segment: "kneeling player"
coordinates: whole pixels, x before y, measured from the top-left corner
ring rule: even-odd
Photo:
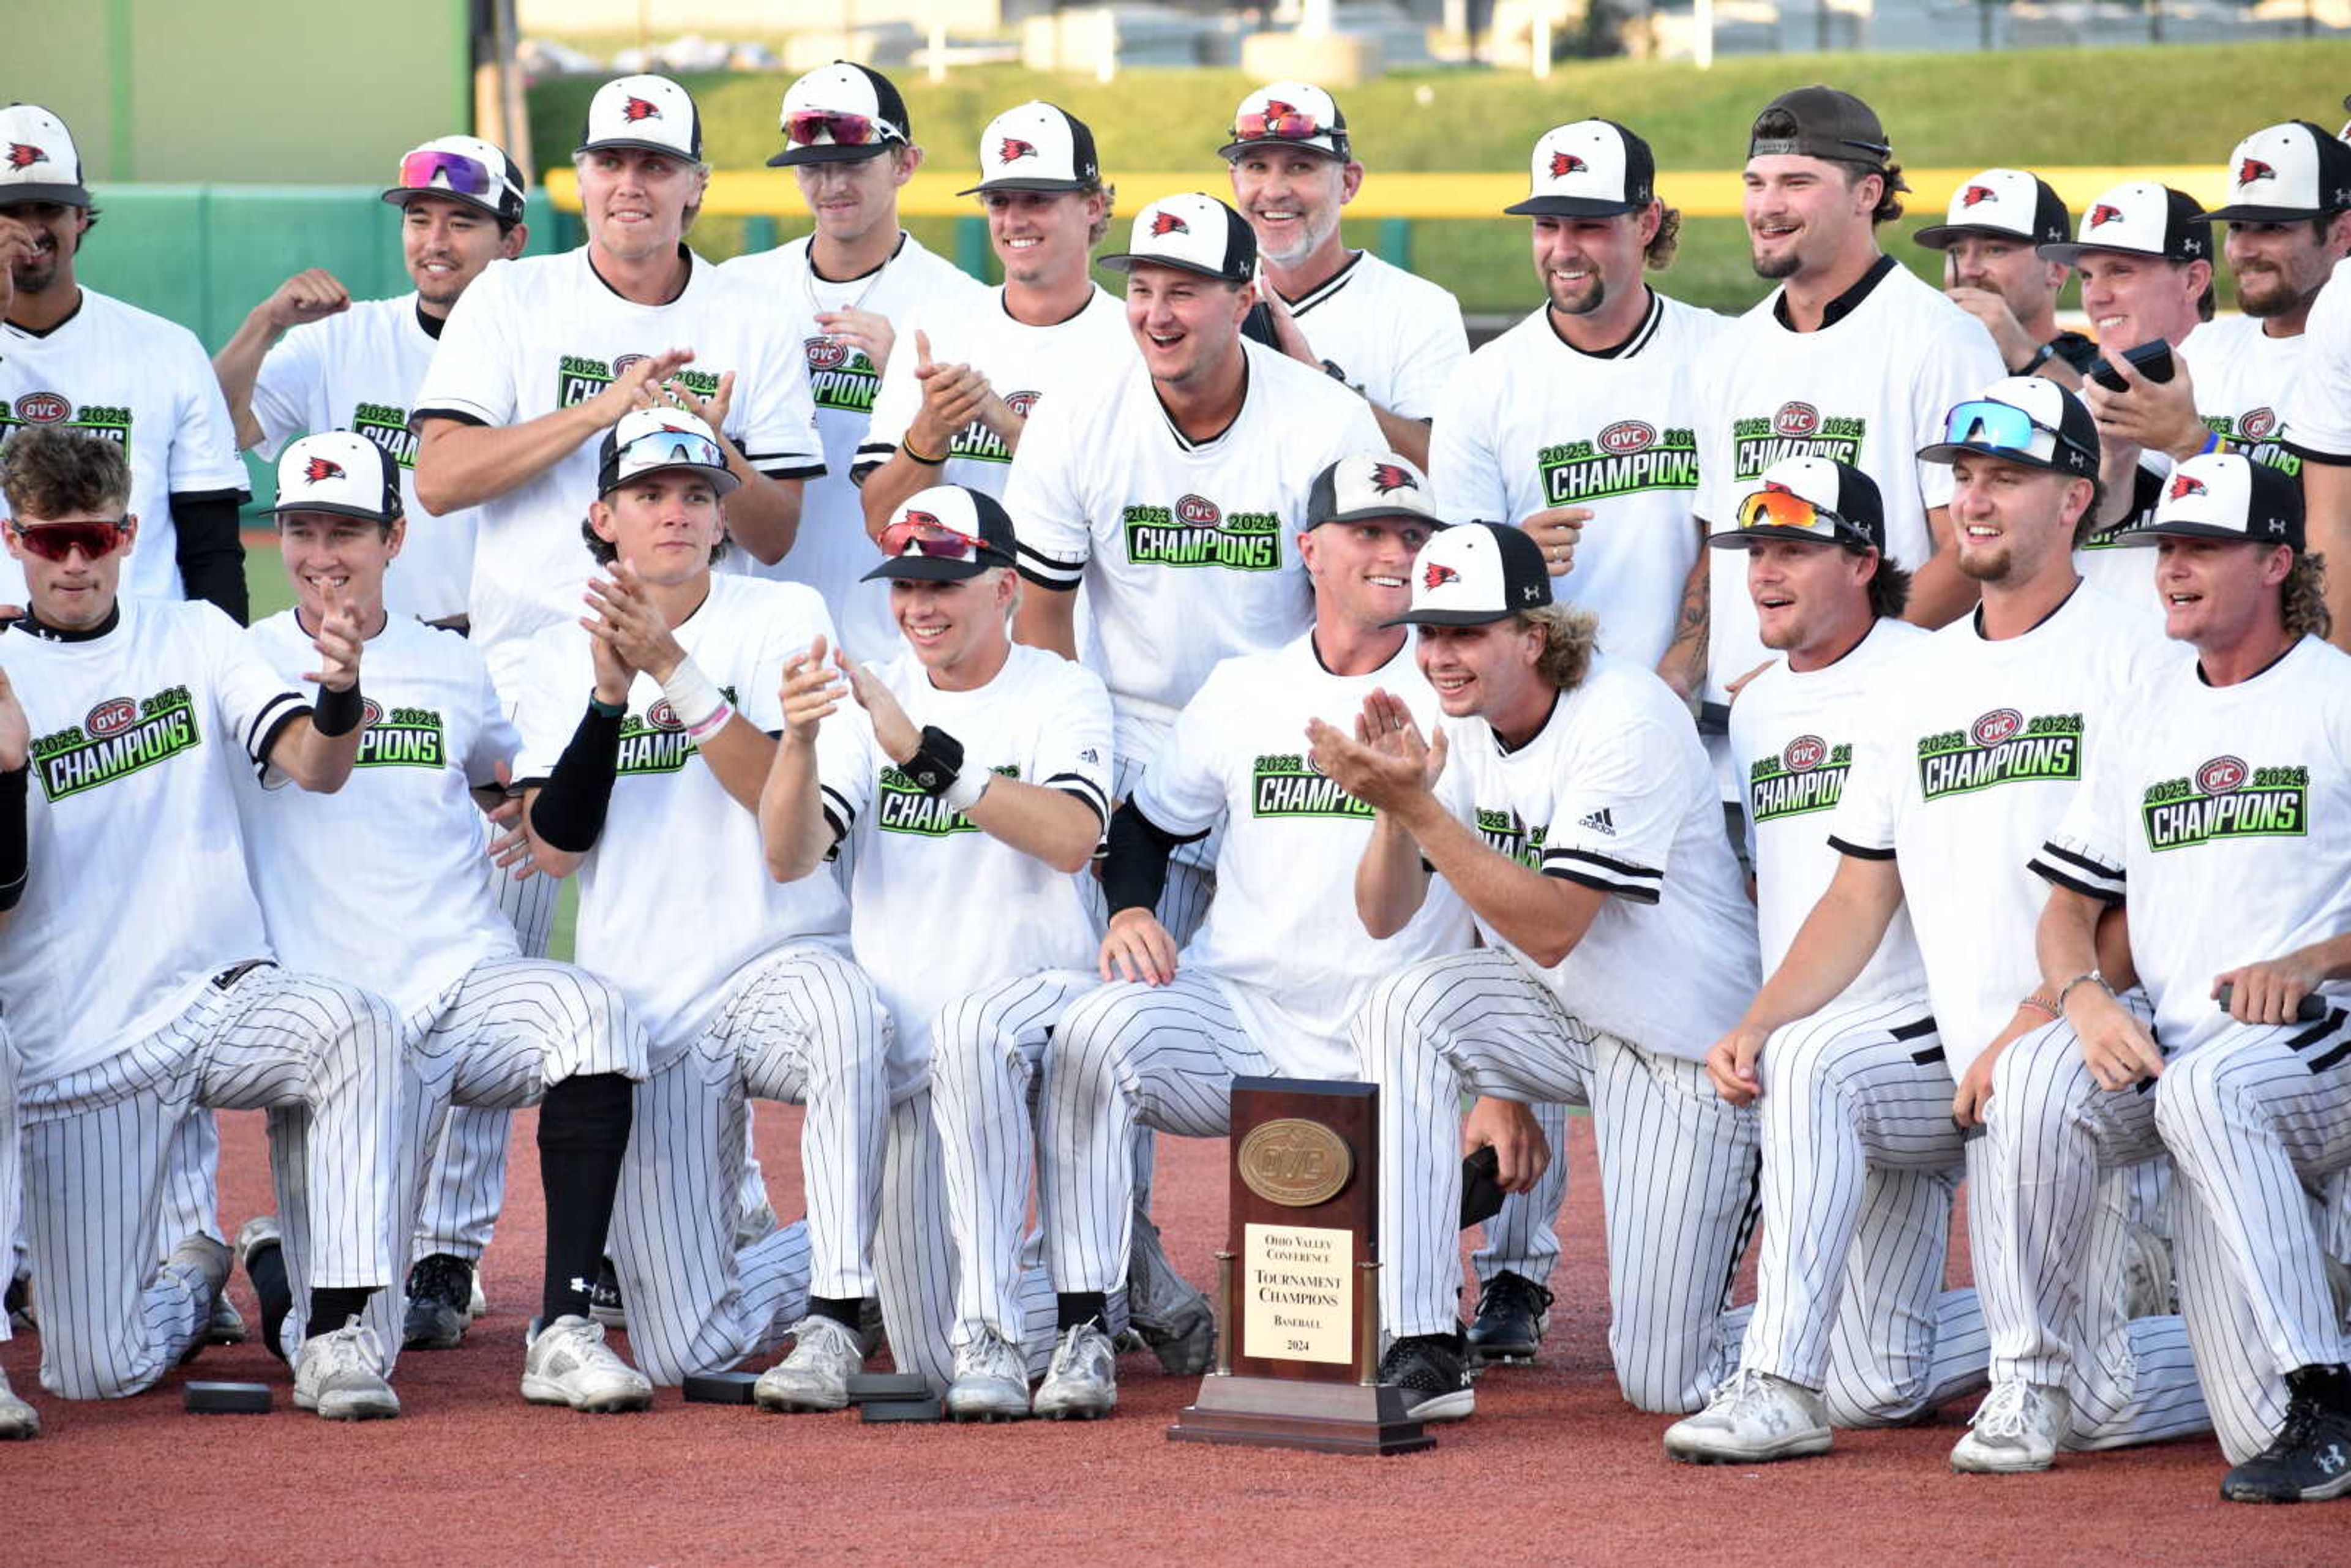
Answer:
[[[931,1087],[893,1112],[891,1190],[877,1268],[920,1270],[924,1340],[892,1343],[902,1371],[953,1355],[947,1414],[960,1419],[1019,1418],[1029,1415],[1029,1369],[1050,1349],[1050,1306],[1043,1272],[1020,1260],[1032,1171],[1030,1095],[1040,1057],[1065,1004],[1093,985],[1092,917],[1075,875],[1090,860],[1110,810],[1111,712],[1107,691],[1092,673],[1049,652],[1011,644],[1007,625],[1016,589],[1013,524],[992,497],[959,486],[934,486],[910,497],[881,537],[887,559],[867,576],[889,581],[893,612],[908,651],[875,670],[834,654],[848,687],[821,662],[802,665],[783,691],[785,733],[761,807],[770,869],[782,880],[816,875],[836,843],[854,836],[851,936],[856,958],[889,1003],[898,1035],[927,1067]],[[824,719],[848,695],[865,712]]]
[[[855,1328],[862,1301],[875,1293],[869,1259],[882,1182],[891,1026],[869,981],[847,960],[847,904],[832,877],[778,886],[764,873],[756,810],[782,725],[775,696],[785,663],[831,631],[812,590],[712,573],[726,536],[721,500],[737,484],[706,425],[674,407],[629,413],[607,439],[584,532],[604,576],[590,582],[584,626],[549,627],[532,641],[517,691],[526,821],[542,870],[582,876],[576,957],[618,987],[652,1041],[615,1205],[611,1239],[637,1361],[658,1384],[727,1366],[796,1336],[794,1353],[759,1379],[759,1401],[769,1409],[841,1409],[865,1348]],[[807,1103],[802,1165],[813,1218],[737,1246],[749,1096]]]
[[[387,613],[385,571],[406,538],[396,469],[374,442],[340,431],[297,440],[278,463],[279,538],[298,606],[255,625],[246,640],[266,664],[290,678],[310,659],[310,627],[323,625],[330,592],[355,616],[371,661],[369,712],[351,781],[332,797],[248,787],[239,793],[248,862],[272,941],[290,963],[360,984],[393,1004],[413,1043],[422,1086],[408,1098],[395,1277],[404,1277],[417,1188],[433,1129],[450,1103],[504,1109],[536,1103],[547,1217],[542,1314],[527,1350],[522,1387],[527,1399],[599,1411],[644,1408],[652,1386],[609,1349],[587,1312],[629,1131],[632,1082],[644,1077],[645,1039],[610,985],[569,965],[525,958],[482,876],[483,821],[473,790],[503,794],[497,776],[517,747],[480,653],[463,637]],[[239,1245],[257,1281],[269,1274],[261,1252],[278,1239],[274,1219],[248,1224]],[[389,1348],[403,1337],[399,1292],[386,1291],[370,1307],[371,1324]],[[275,1332],[291,1301],[265,1301],[265,1326]]]
[[[1424,1402],[1467,1402],[1455,1244],[1462,1142],[1499,1144],[1505,1186],[1531,1186],[1549,1155],[1528,1106],[1543,1102],[1590,1105],[1600,1154],[1610,1262],[1611,1348],[1625,1396],[1646,1410],[1694,1409],[1723,1378],[1733,1346],[1724,1301],[1755,1209],[1755,1115],[1727,1104],[1709,1086],[1698,1059],[1753,992],[1755,925],[1723,828],[1709,768],[1686,709],[1656,674],[1596,653],[1591,615],[1554,605],[1541,549],[1518,528],[1473,523],[1440,534],[1418,558],[1407,621],[1418,626],[1416,657],[1449,722],[1433,747],[1404,715],[1366,710],[1363,739],[1318,725],[1311,760],[1378,813],[1354,885],[1364,927],[1384,938],[1426,906],[1434,873],[1467,901],[1487,946],[1392,972],[1353,1020],[1364,1076],[1381,1086],[1381,1315],[1395,1340],[1381,1375]],[[1465,1135],[1458,1106],[1465,1092],[1485,1097]]]
[[[2291,476],[2225,453],[2183,461],[2149,523],[2122,538],[2160,549],[2155,577],[2169,635],[2194,652],[2156,664],[2135,684],[2070,810],[2032,864],[2053,884],[2039,931],[2044,980],[2064,995],[2065,1029],[2100,1121],[2152,1122],[2185,1178],[2175,1210],[2186,1327],[2214,1425],[2233,1468],[2220,1487],[2224,1499],[2260,1502],[2313,1500],[2351,1493],[2351,1353],[2328,1281],[2314,1193],[2351,1163],[2351,1040],[2344,1005],[2351,959],[2351,660],[2327,644],[2320,562],[2305,554],[2302,496]],[[2151,1030],[2108,994],[2088,936],[2102,909],[2117,902],[2128,908],[2132,956],[2156,1012]]]
[[[172,1131],[193,1107],[267,1108],[289,1295],[305,1305],[303,1341],[293,1349],[296,1405],[335,1419],[397,1415],[379,1337],[357,1320],[393,1278],[392,1230],[405,1050],[390,1008],[349,985],[277,969],[249,884],[236,822],[234,768],[330,793],[349,778],[360,739],[360,632],[338,590],[327,590],[310,658],[319,695],[308,703],[252,653],[228,617],[213,606],[119,596],[120,574],[138,535],[121,447],[101,439],[34,429],[13,439],[0,460],[10,553],[26,570],[31,608],[0,643],[29,726],[32,787],[0,800],[30,843],[26,890],[0,944],[0,1002],[23,1063],[17,1099],[44,1386],[67,1398],[121,1397],[151,1387],[199,1343],[233,1262],[227,1245],[197,1231],[157,1265],[152,1252]],[[104,954],[95,979],[80,967]]]

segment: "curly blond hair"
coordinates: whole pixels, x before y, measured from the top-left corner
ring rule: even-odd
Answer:
[[[1587,675],[1593,656],[1598,650],[1597,618],[1592,612],[1579,607],[1555,603],[1516,613],[1515,623],[1521,627],[1539,627],[1545,634],[1545,646],[1535,665],[1539,674],[1558,690],[1573,691]]]

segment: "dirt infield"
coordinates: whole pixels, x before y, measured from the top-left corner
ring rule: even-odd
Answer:
[[[1161,1433],[1193,1385],[1161,1375],[1148,1355],[1123,1360],[1121,1411],[1102,1425],[862,1427],[853,1416],[768,1416],[753,1409],[685,1406],[665,1390],[649,1416],[594,1417],[526,1406],[516,1393],[524,1322],[535,1310],[539,1207],[528,1118],[517,1119],[514,1199],[488,1262],[491,1311],[460,1351],[403,1358],[402,1420],[340,1427],[292,1410],[287,1374],[255,1346],[210,1351],[163,1390],[114,1405],[65,1405],[37,1391],[34,1338],[0,1347],[0,1365],[42,1411],[44,1437],[0,1447],[0,1560],[15,1563],[328,1561],[643,1563],[768,1560],[1160,1562],[1181,1557],[1414,1563],[1638,1562],[2318,1563],[2351,1562],[2351,1503],[2266,1511],[2220,1504],[2219,1451],[2209,1441],[2064,1459],[2053,1475],[2002,1480],[1952,1476],[1943,1461],[1966,1407],[1923,1429],[1841,1436],[1832,1457],[1772,1468],[1696,1469],[1667,1462],[1656,1440],[1667,1420],[1626,1410],[1607,1371],[1596,1187],[1588,1123],[1575,1122],[1566,1259],[1542,1365],[1486,1377],[1473,1421],[1443,1428],[1435,1452],[1383,1460],[1171,1445]],[[1163,1141],[1157,1205],[1176,1264],[1203,1281],[1222,1220],[1222,1143]],[[225,1212],[233,1227],[268,1200],[258,1115],[224,1116]],[[176,1385],[189,1376],[270,1380],[279,1408],[264,1418],[183,1415]],[[798,1208],[797,1113],[761,1106],[760,1140],[779,1210]],[[240,1274],[232,1292],[251,1316],[252,1293]]]

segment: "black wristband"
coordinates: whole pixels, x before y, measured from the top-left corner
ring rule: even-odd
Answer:
[[[552,848],[569,853],[584,853],[594,847],[604,825],[616,777],[622,723],[620,716],[608,714],[592,698],[573,736],[531,806],[531,825],[538,839]]]
[[[935,726],[924,727],[916,750],[902,769],[915,785],[933,797],[940,796],[954,786],[960,775],[964,761],[964,748],[959,741]]]
[[[596,695],[592,691],[589,703],[589,711],[599,716],[618,721],[625,716],[627,709],[625,699],[620,703],[607,703]]]
[[[335,737],[348,734],[359,727],[364,716],[364,706],[356,681],[350,688],[340,692],[321,687],[311,715],[314,730],[322,737]]]
[[[2042,344],[2022,367],[2010,370],[2009,374],[2015,377],[2032,376],[2044,364],[2056,355],[2057,349],[2055,341],[2052,340]]]
[[[0,772],[0,910],[11,909],[17,904],[25,889],[28,869],[28,831],[26,818],[28,797],[29,767]]]
[[[1176,846],[1207,837],[1206,832],[1186,836],[1175,835],[1152,821],[1130,800],[1120,805],[1112,817],[1106,834],[1106,850],[1100,874],[1110,915],[1129,908],[1155,909],[1165,888],[1169,860]]]

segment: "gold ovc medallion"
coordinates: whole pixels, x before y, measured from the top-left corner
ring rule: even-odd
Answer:
[[[1238,1173],[1250,1190],[1267,1200],[1287,1207],[1304,1207],[1322,1204],[1340,1193],[1353,1175],[1353,1155],[1343,1138],[1326,1124],[1294,1116],[1261,1123],[1243,1138],[1237,1158]]]

